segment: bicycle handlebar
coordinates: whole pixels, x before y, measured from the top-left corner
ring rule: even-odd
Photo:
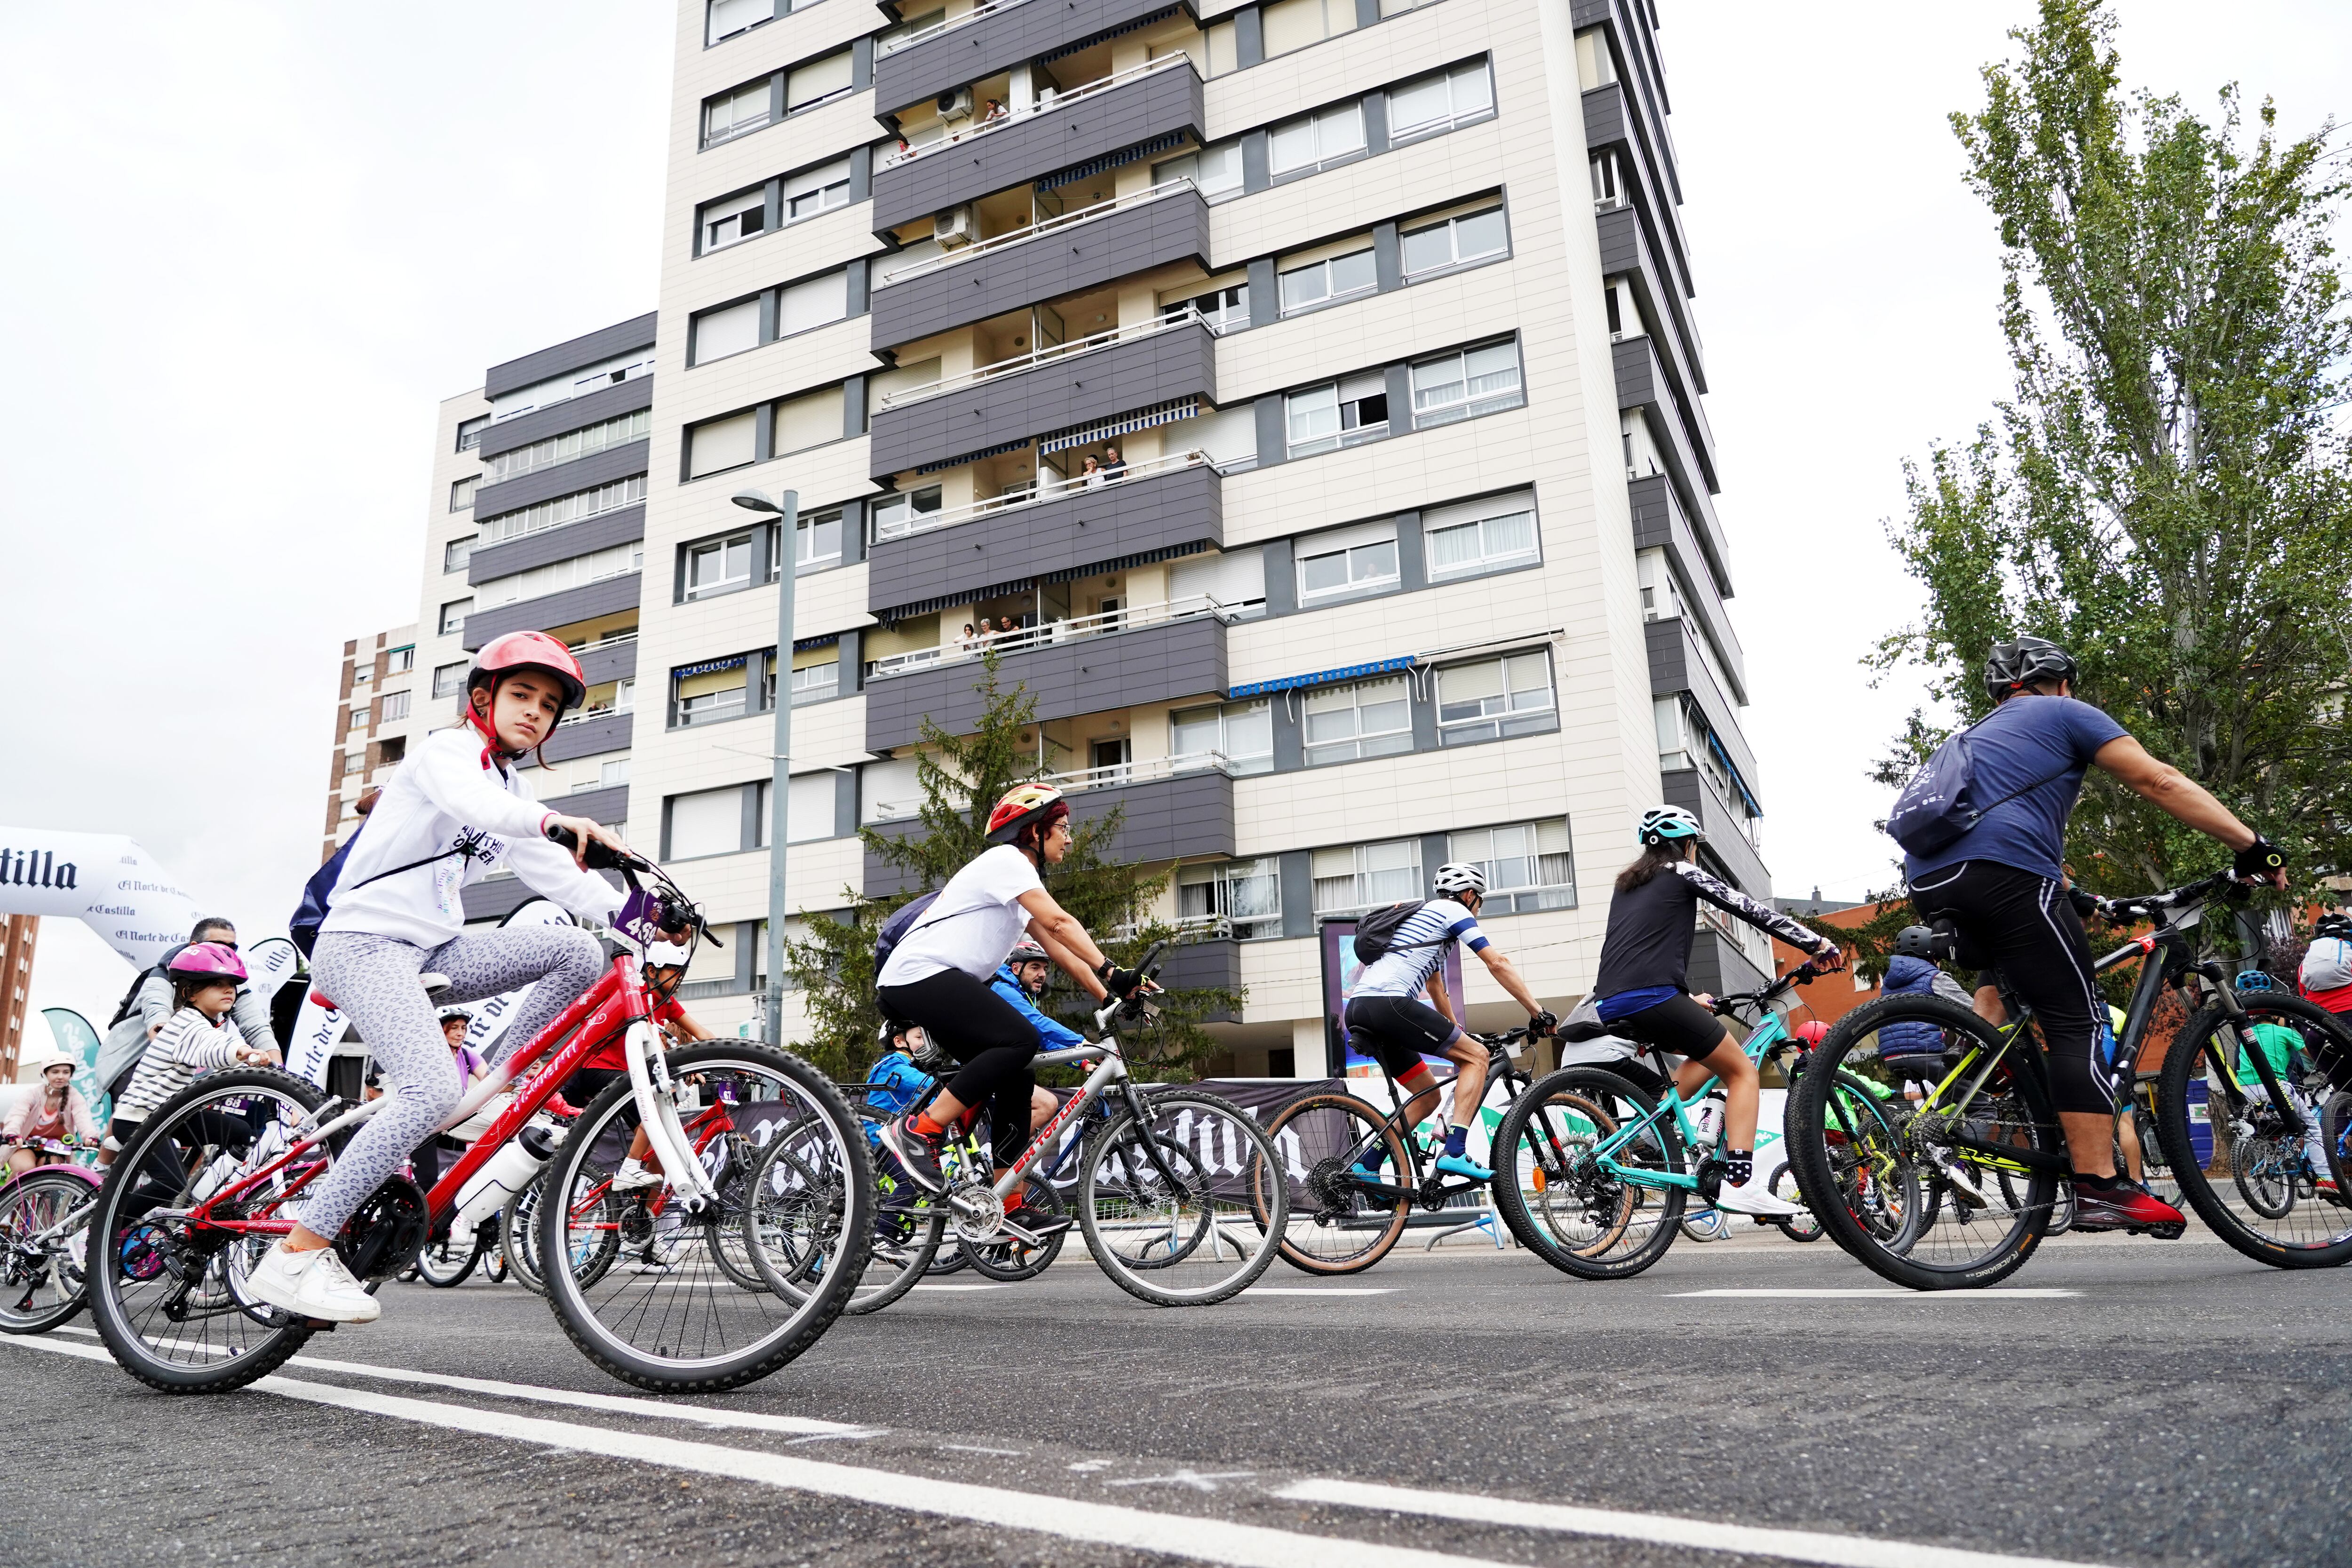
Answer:
[[[2099,916],[2110,923],[2126,924],[2137,920],[2154,918],[2163,912],[2210,900],[2218,894],[2248,891],[2227,871],[2221,871],[2193,882],[2157,893],[2122,899],[2096,900]]]
[[[1801,963],[1763,988],[1750,992],[1726,994],[1713,998],[1710,1011],[1717,1016],[1723,1016],[1738,1006],[1766,1006],[1796,985],[1807,983],[1827,972],[1810,960]]]

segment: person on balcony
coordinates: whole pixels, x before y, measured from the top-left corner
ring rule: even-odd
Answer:
[[[1098,488],[1108,482],[1108,479],[1097,458],[1089,454],[1085,459],[1077,482],[1086,488]]]
[[[1105,483],[1115,483],[1122,481],[1128,475],[1128,465],[1117,446],[1107,446],[1103,456],[1102,471]]]

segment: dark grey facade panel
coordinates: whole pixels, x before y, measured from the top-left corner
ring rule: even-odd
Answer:
[[[1652,252],[1637,211],[1628,205],[1596,213],[1596,231],[1601,253],[1604,277],[1627,277],[1649,319],[1666,322],[1666,359],[1679,389],[1686,384],[1693,394],[1704,395],[1708,389],[1699,343],[1686,301],[1676,295],[1664,270]],[[1694,400],[1693,406],[1704,423],[1704,408]],[[1633,330],[1633,323],[1624,323],[1625,330]]]
[[[1100,820],[1117,807],[1123,813],[1120,827],[1106,851],[1113,858],[1130,862],[1232,856],[1235,841],[1234,781],[1222,773],[1208,772],[1118,786],[1087,789],[1069,795],[1073,819],[1079,824]],[[914,876],[891,865],[868,849],[864,856],[864,890],[870,898],[905,892],[918,886]],[[919,820],[877,826],[877,832],[898,838],[921,830]]]
[[[1692,591],[1687,595],[1696,613],[1706,621],[1717,656],[1737,688],[1732,696],[1743,704],[1748,700],[1744,658],[1718,590],[1728,586],[1717,575],[1714,559],[1706,552],[1664,475],[1650,475],[1627,484],[1636,549],[1663,548],[1673,558]]]
[[[1222,482],[1214,469],[1205,463],[1098,489],[1080,490],[1066,498],[982,517],[961,525],[868,546],[868,608],[877,612],[1095,561],[1108,561],[1199,540],[1222,544]]]
[[[1257,398],[1253,405],[1256,448],[1256,467],[1262,468],[1287,461],[1286,442],[1286,405],[1284,394],[1269,394]]]
[[[1030,0],[875,60],[873,68],[876,110],[889,114],[952,89],[975,82],[1005,68],[1166,8],[1166,0]],[[1189,17],[1193,8],[1188,4],[1181,8]]]
[[[1159,69],[1092,96],[1003,125],[977,137],[874,173],[871,225],[877,231],[893,229],[908,221],[1175,132],[1189,130],[1198,136],[1205,124],[1202,80],[1188,63]]]
[[[564,795],[548,797],[541,803],[565,815],[583,816],[606,825],[625,823],[628,815],[629,786],[624,784],[597,789],[576,791]]]
[[[1692,990],[1716,995],[1757,990],[1769,983],[1773,976],[1758,972],[1738,950],[1713,930],[1701,929],[1696,934],[1686,973]]]
[[[1769,875],[1759,857],[1745,837],[1741,817],[1696,768],[1663,772],[1661,779],[1665,803],[1679,806],[1699,818],[1709,840],[1703,852],[1729,875],[1741,890],[1761,900],[1770,896]]]
[[[1312,852],[1302,849],[1281,852],[1278,858],[1279,884],[1282,913],[1282,935],[1288,939],[1313,935],[1316,930],[1312,894]]]
[[[649,312],[489,368],[485,374],[485,395],[492,399],[533,384],[639,349],[651,346],[656,341],[656,312]]]
[[[539,750],[551,763],[625,749],[632,744],[634,712],[605,713],[559,727],[557,732]]]
[[[880,410],[871,416],[870,471],[877,479],[1099,418],[1124,414],[1192,394],[1215,402],[1214,340],[1205,325],[1162,331],[988,380],[907,405]]]
[[[878,352],[1044,300],[1076,292],[1170,262],[1192,258],[1205,267],[1209,249],[1208,204],[1195,192],[1187,191],[1162,197],[950,265],[874,291],[870,300],[871,346]]]
[[[605,448],[568,462],[557,464],[477,491],[473,510],[478,520],[483,520],[614,480],[648,472],[649,440],[640,440]]]
[[[1711,440],[1711,433],[1703,417],[1693,418],[1696,400],[1686,398],[1660,352],[1660,339],[1643,333],[1616,339],[1612,345],[1621,409],[1650,405],[1671,428],[1672,446],[1677,460],[1687,469],[1693,489],[1710,495],[1719,491],[1713,450],[1701,437]]]
[[[1004,657],[997,678],[1003,688],[1023,684],[1036,700],[1038,722],[1105,710],[1220,692],[1227,688],[1226,627],[1213,617],[1202,616],[1129,632],[1083,637]],[[966,732],[975,727],[983,704],[975,686],[982,667],[965,659],[871,683],[866,688],[866,745],[876,752],[919,741],[926,717],[950,732]]]
[[[1159,976],[1160,984],[1170,989],[1213,989],[1238,992],[1242,989],[1240,943],[1233,938],[1216,938],[1178,944],[1166,952]],[[1238,1021],[1238,1011],[1213,1009],[1202,1015],[1203,1022]]]
[[[1582,93],[1588,148],[1592,153],[1613,148],[1621,152],[1622,173],[1631,183],[1633,193],[1654,228],[1659,246],[1670,261],[1682,293],[1692,296],[1696,290],[1675,198],[1659,175],[1653,141],[1621,83],[1611,83]]]
[[[484,463],[499,454],[651,406],[654,379],[649,374],[562,403],[490,426],[484,432],[477,452]]]
[[[581,654],[580,660],[586,683],[592,687],[635,676],[638,643],[632,640]]]
[[[1764,791],[1754,757],[1739,724],[1738,714],[1691,645],[1696,630],[1681,619],[1649,621],[1644,628],[1654,695],[1662,696],[1686,691],[1692,695],[1747,786],[1761,802]]]
[[[646,507],[640,503],[596,517],[475,552],[468,563],[467,581],[471,585],[645,537]]]
[[[1618,41],[1618,74],[1622,82],[1632,82],[1644,124],[1663,155],[1664,172],[1677,204],[1683,197],[1667,117],[1671,110],[1654,31],[1639,13],[1640,0],[1575,0],[1572,26],[1577,32],[1596,25],[1611,27]]]
[[[501,918],[541,895],[520,877],[501,877],[467,886],[461,895],[466,921],[472,921]],[[617,887],[622,886],[618,871],[601,872],[607,881]]]
[[[642,573],[630,574],[495,608],[478,610],[467,616],[461,644],[468,651],[477,650],[491,639],[510,631],[559,627],[637,607],[640,601]]]
[[[1673,479],[1678,498],[1700,526],[1702,535],[1722,553],[1722,531],[1714,511],[1708,474],[1690,443],[1686,428],[1677,416],[1652,338],[1643,335],[1612,342],[1612,363],[1621,410],[1640,413]],[[1727,561],[1718,563],[1727,576]]]

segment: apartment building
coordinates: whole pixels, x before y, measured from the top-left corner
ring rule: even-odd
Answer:
[[[32,1053],[26,1049],[26,1034],[30,1019],[29,992],[39,927],[39,916],[10,915],[0,918],[0,1086],[13,1084],[17,1079],[19,1063]]]
[[[1442,859],[1486,865],[1489,931],[1562,1005],[1590,985],[1613,872],[1634,853],[1634,816],[1664,799],[1700,814],[1717,870],[1768,897],[1728,565],[1654,11],[1649,0],[681,0],[658,311],[493,369],[480,392],[447,404],[417,656],[437,695],[488,637],[525,626],[559,634],[591,661],[592,705],[552,742],[541,795],[577,794],[671,865],[731,939],[699,957],[688,994],[714,1026],[749,1018],[762,983],[772,705],[792,702],[789,897],[803,911],[897,887],[856,830],[905,831],[924,723],[969,725],[982,647],[1037,700],[1031,742],[1084,818],[1123,807],[1119,853],[1171,873],[1161,912],[1190,931],[1171,978],[1247,988],[1223,1070],[1318,1077],[1327,1067],[1321,921],[1421,891]],[[1716,989],[1749,984],[1771,958],[1746,928],[1705,929],[1692,978]],[[730,502],[741,488],[798,493],[794,534]],[[794,647],[776,647],[774,586],[789,561],[797,586]],[[1472,965],[1473,1022],[1507,1022],[1516,1010]],[[521,898],[489,887],[468,908],[488,919]]]
[[[405,753],[409,736],[424,719],[416,689],[417,626],[407,626],[346,641],[343,646],[328,782],[324,830],[320,854],[323,864],[359,825],[359,802],[368,790],[381,784]]]

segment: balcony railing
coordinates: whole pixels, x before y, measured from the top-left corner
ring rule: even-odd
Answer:
[[[1189,303],[1181,311],[1143,322],[1118,327],[980,367],[959,375],[886,395],[876,405],[877,412],[898,408],[1004,375],[1020,373],[1048,363],[1077,356],[1196,323],[1216,334],[1221,328]]]
[[[1010,109],[1003,108],[964,130],[916,145],[904,144],[880,163],[881,171],[901,166],[949,147],[961,145],[1019,122],[1092,99],[1154,73],[1188,62],[1190,58],[1181,52],[1158,58],[1065,91],[1047,90],[1030,105]]]
[[[558,729],[592,721],[628,715],[634,713],[634,705],[608,705],[585,710],[566,715],[559,721]]]
[[[1243,606],[1226,605],[1208,595],[1196,595],[1166,603],[1141,605],[942,643],[940,647],[888,656],[870,662],[866,668],[868,680],[887,679],[955,662],[975,658],[992,648],[1002,653],[1020,652],[1088,637],[1112,635],[1208,616],[1228,624],[1243,616]]]
[[[883,289],[967,260],[1155,201],[1195,188],[1189,177],[1161,183],[1148,189],[1062,214],[945,253],[940,256],[884,275],[874,286]]]
[[[611,635],[591,642],[572,646],[570,650],[576,656],[635,643],[639,637],[638,630],[631,629],[626,631]]]
[[[871,542],[893,541],[971,522],[983,517],[1061,500],[1090,489],[1101,489],[1198,466],[1216,467],[1204,451],[1190,450],[1133,463],[1117,473],[1074,477],[1068,479],[1013,491],[961,508],[921,513],[908,511],[876,517]]]
[[[886,40],[877,51],[880,56],[886,57],[1013,8],[1025,0],[991,0],[962,15],[918,32]]]

